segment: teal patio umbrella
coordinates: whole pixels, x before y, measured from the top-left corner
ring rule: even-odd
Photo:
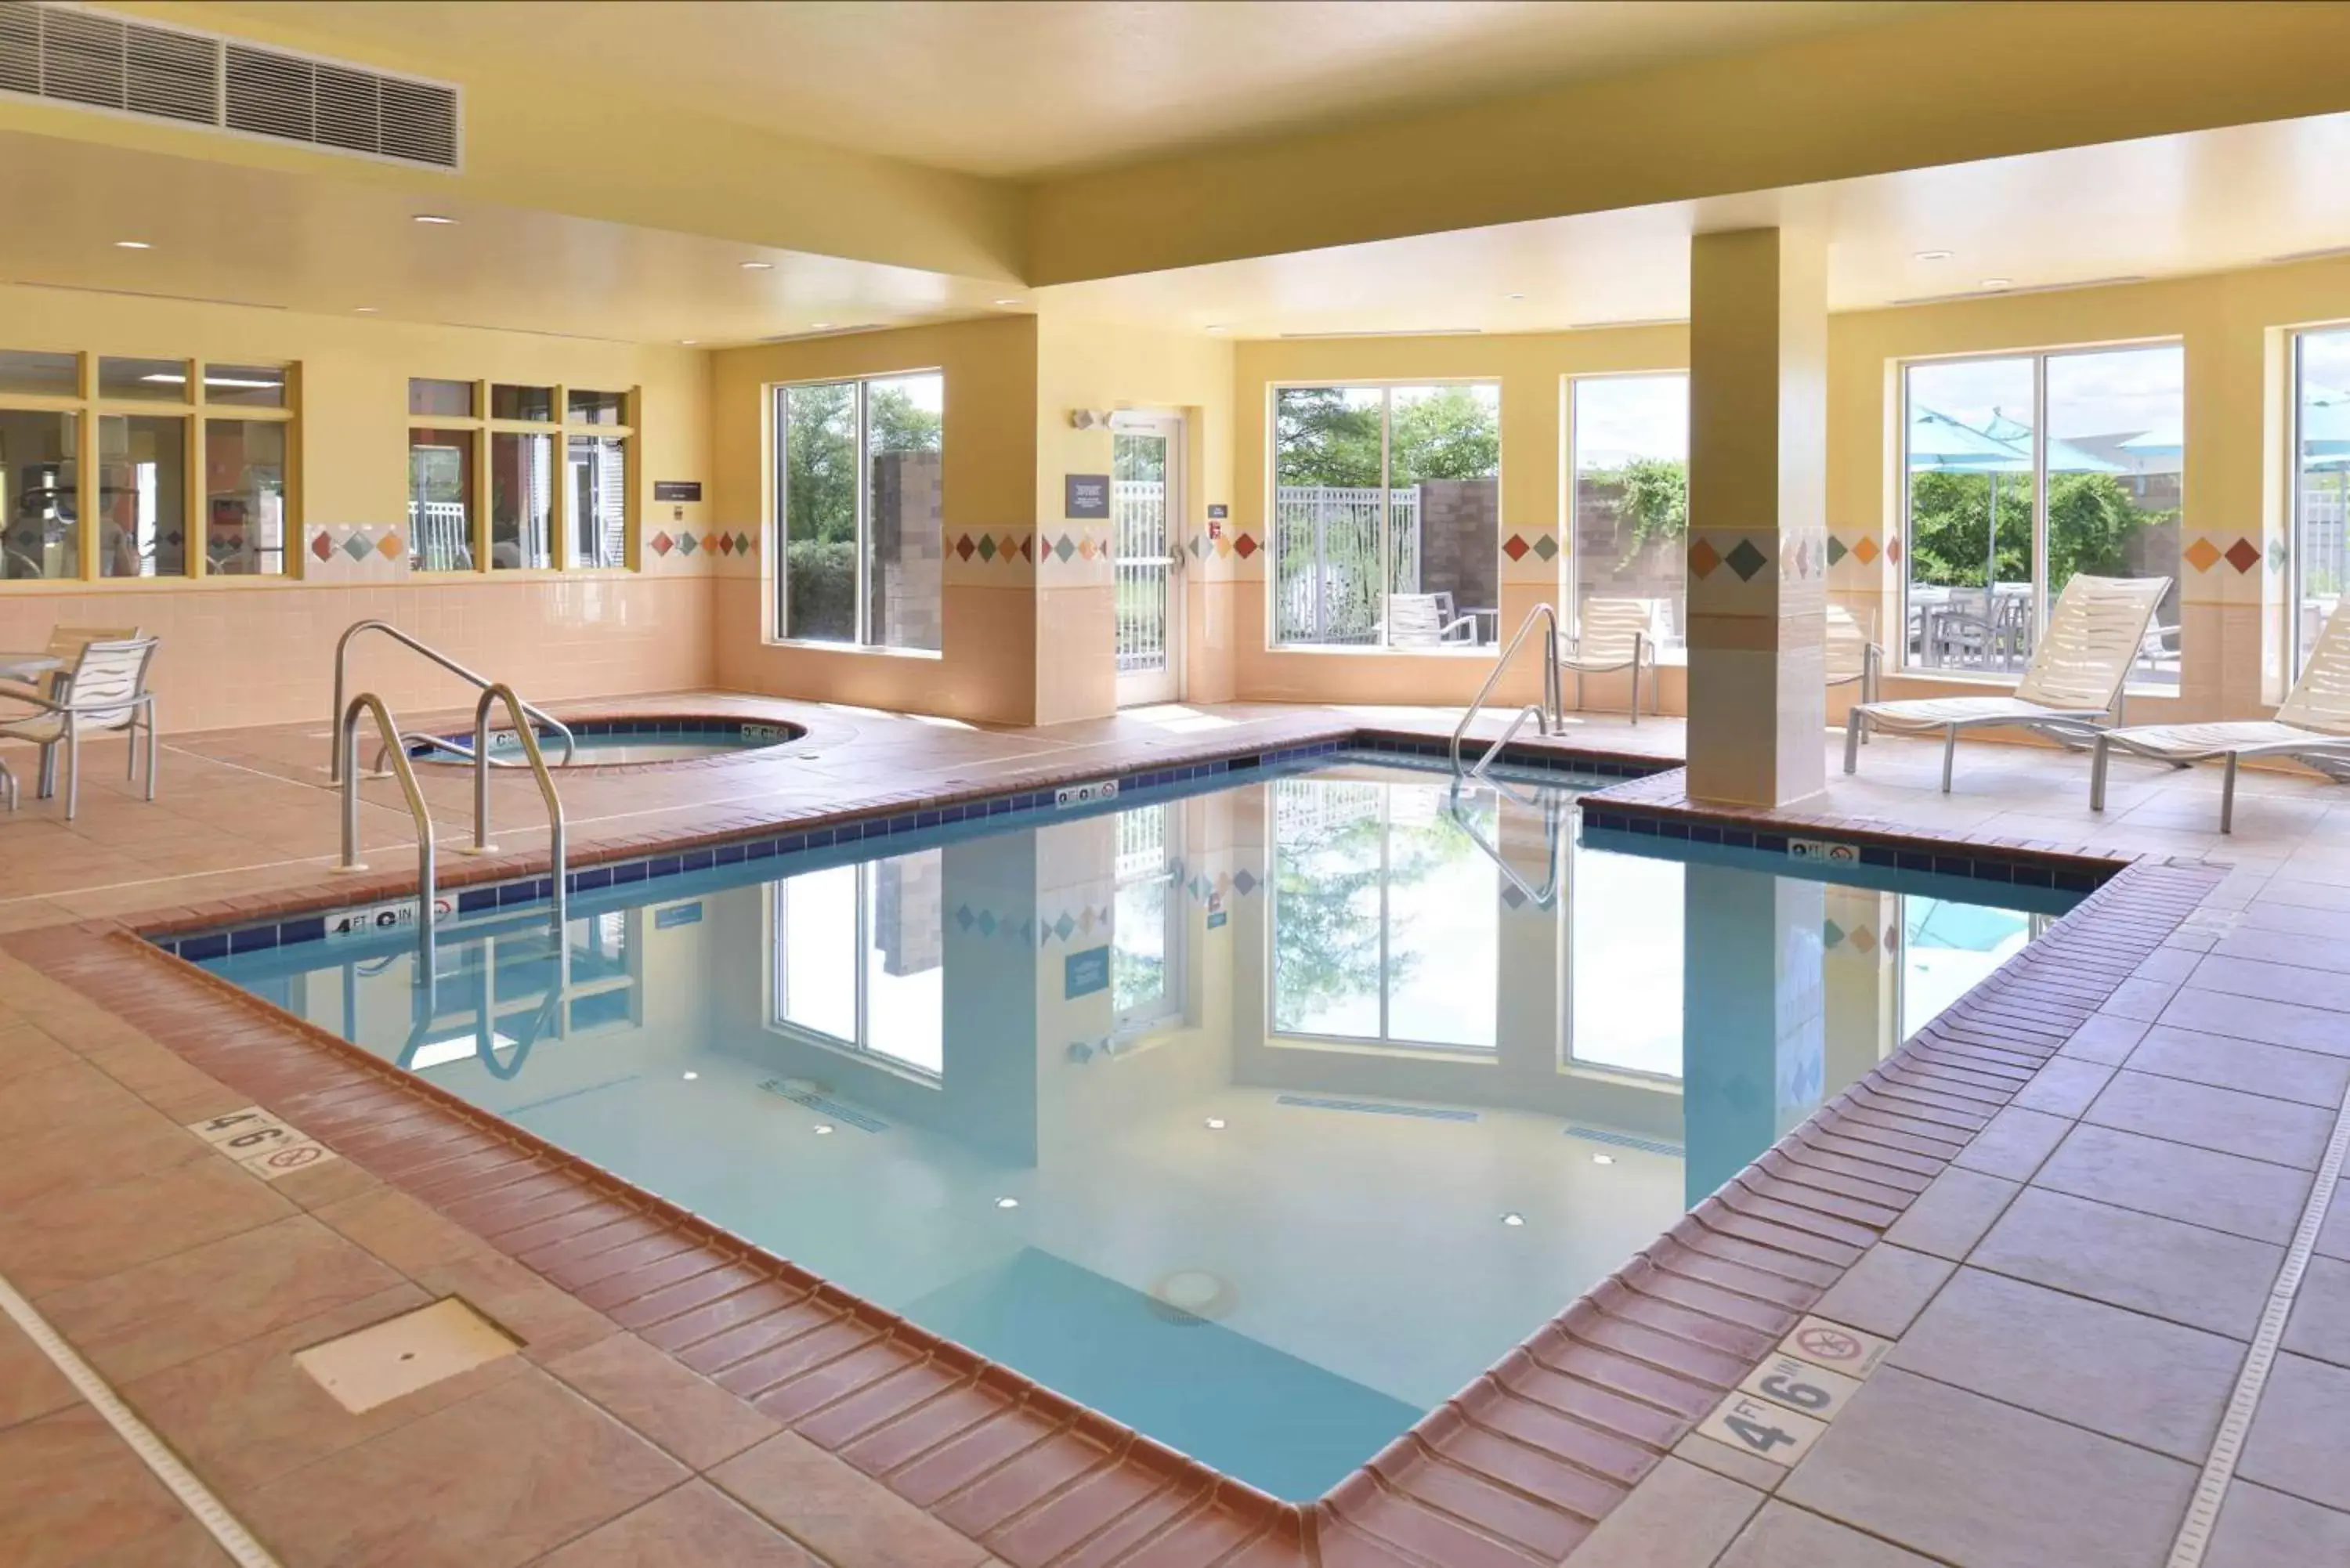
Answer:
[[[2032,472],[2033,461],[2028,444],[2020,448],[2011,441],[1962,422],[1938,410],[1912,403],[1909,421],[1908,459],[1910,469],[1928,468],[1986,473],[1991,483],[1984,591],[1991,593],[1996,582],[1996,532],[2000,476],[2004,473]],[[1994,410],[1995,425],[2001,418]]]

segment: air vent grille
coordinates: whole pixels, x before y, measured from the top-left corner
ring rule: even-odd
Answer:
[[[456,88],[174,28],[159,27],[99,13],[24,0],[0,0],[0,91],[445,169],[460,166],[459,99]]]

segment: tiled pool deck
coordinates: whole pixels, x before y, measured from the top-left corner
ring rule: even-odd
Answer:
[[[127,934],[167,920],[239,923],[307,898],[357,903],[404,880],[408,821],[372,784],[365,833],[381,881],[323,874],[335,831],[318,725],[175,739],[153,807],[108,784],[70,830],[41,805],[0,826],[0,1270],[286,1563],[654,1563],[1378,1565],[2158,1564],[2168,1559],[2350,1086],[2350,798],[2294,778],[2250,777],[2234,839],[2214,834],[2216,778],[2131,771],[2093,819],[2077,759],[2018,747],[1970,746],[1957,796],[1934,792],[1935,749],[1885,741],[1814,815],[1755,826],[1823,836],[1935,838],[1946,853],[1999,861],[2022,848],[2135,864],[1986,986],[1315,1508],[1282,1509],[765,1258],[223,988]],[[1010,733],[704,696],[645,706],[808,722],[810,738],[784,755],[567,781],[576,866],[675,841],[1313,742],[1363,727],[1440,733],[1451,715],[1242,708]],[[2319,1235],[2204,1561],[2228,1565],[2350,1562],[2350,1199]],[[220,1563],[218,1551],[12,1329],[0,1329],[0,1562]],[[516,1333],[524,1354],[354,1417],[294,1370],[291,1351],[452,1293]],[[1893,1346],[1792,1469],[1690,1432],[1808,1311]],[[182,1124],[257,1101],[345,1158],[266,1186],[214,1157]],[[1678,726],[1592,721],[1569,744],[1669,757]],[[1610,809],[1661,826],[1678,812],[1675,774],[1612,789]],[[544,836],[514,830],[504,858],[442,859],[449,880],[516,876]],[[457,772],[427,781],[446,840],[461,839],[470,783]],[[531,822],[536,802],[500,778],[500,820]]]

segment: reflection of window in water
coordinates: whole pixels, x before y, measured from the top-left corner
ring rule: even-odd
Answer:
[[[1905,895],[1901,900],[1900,1031],[1904,1040],[1932,1020],[2025,945],[2043,921],[2041,917],[1940,898]]]
[[[942,1073],[942,850],[932,849],[879,862],[827,868],[779,881],[774,888],[774,1023],[831,1047],[866,1053],[932,1078]]]
[[[1180,829],[1179,808],[1170,804],[1124,812],[1116,818],[1115,889],[1111,964],[1117,1032],[1123,1036],[1139,1033],[1183,1015],[1182,939],[1184,916],[1180,856],[1174,840]]]
[[[1684,866],[1679,862],[1574,848],[1569,892],[1565,1052],[1569,1064],[1675,1079],[1683,1075]]]
[[[1272,1027],[1274,1033],[1480,1050],[1495,1049],[1499,957],[1498,871],[1448,814],[1446,785],[1296,779],[1274,781],[1271,786],[1274,826]],[[1468,805],[1489,839],[1495,829],[1491,801]]]

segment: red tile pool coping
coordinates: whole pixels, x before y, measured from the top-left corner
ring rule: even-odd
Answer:
[[[413,893],[399,877],[338,881],[321,890],[20,932],[0,945],[307,1131],[1019,1568],[1523,1568],[1558,1563],[1850,1266],[2199,902],[2220,875],[2202,865],[2096,857],[2081,846],[1928,836],[1846,819],[1692,807],[1675,768],[1585,797],[1659,821],[1762,824],[1912,848],[2043,856],[2106,880],[2043,936],[1474,1381],[1316,1501],[1297,1504],[1271,1498],[860,1299],[153,946],[151,935]],[[865,798],[820,813],[731,817],[692,838],[603,840],[581,857],[590,862],[1100,777],[1105,774],[1385,734],[1353,724],[1304,722],[1239,745],[1111,748],[1126,755],[993,774],[984,788]],[[465,884],[529,874],[526,856],[459,867]],[[1537,743],[1528,753],[1652,768],[1670,764]]]

